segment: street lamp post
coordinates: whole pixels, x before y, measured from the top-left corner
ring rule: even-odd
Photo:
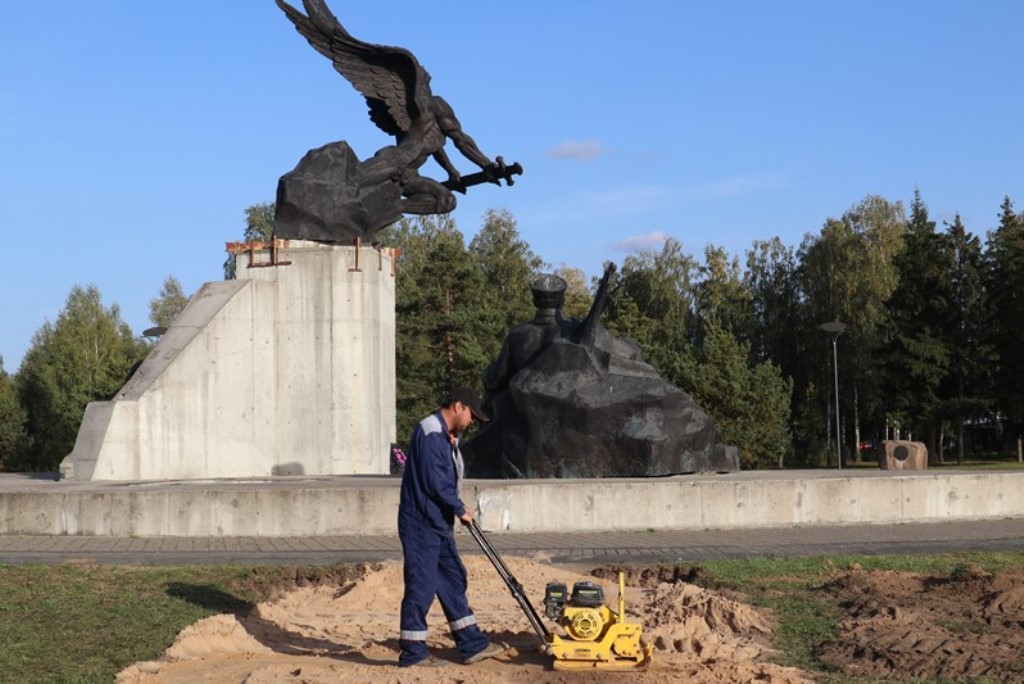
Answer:
[[[837,340],[840,334],[845,331],[847,326],[838,320],[821,324],[819,328],[832,336],[834,379],[835,396],[836,428],[837,464],[838,469],[842,469],[841,458],[841,444],[839,406],[838,366],[837,361]]]

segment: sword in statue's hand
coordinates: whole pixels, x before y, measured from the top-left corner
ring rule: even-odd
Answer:
[[[515,183],[514,175],[521,175],[523,171],[522,166],[517,162],[507,166],[500,155],[491,166],[484,170],[461,177],[459,184],[449,180],[442,183],[447,189],[465,194],[466,188],[485,183],[493,183],[500,186],[502,180],[506,180],[506,185],[511,186]]]

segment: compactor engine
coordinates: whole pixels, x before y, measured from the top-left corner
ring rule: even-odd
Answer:
[[[594,582],[584,581],[575,583],[570,595],[564,583],[550,583],[546,586],[544,603],[545,615],[560,627],[565,636],[555,633],[549,636],[550,651],[554,657],[554,669],[629,669],[645,665],[650,659],[652,648],[641,642],[642,624],[626,620],[624,605],[624,575],[620,572],[618,577],[619,587],[618,611],[614,611],[606,605],[602,587]]]

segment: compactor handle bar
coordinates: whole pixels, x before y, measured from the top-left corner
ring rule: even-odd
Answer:
[[[550,651],[550,632],[541,621],[540,617],[532,604],[529,600],[522,586],[512,573],[491,544],[474,518],[467,525],[471,534],[497,571],[522,609],[531,625],[540,638],[543,647],[546,651]]]

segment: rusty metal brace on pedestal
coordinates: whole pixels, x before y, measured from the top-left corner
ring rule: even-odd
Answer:
[[[357,237],[353,239],[353,243],[355,247],[355,267],[347,269],[350,272],[361,272],[360,263],[361,242],[361,238]]]
[[[269,243],[262,241],[238,242],[230,242],[226,243],[226,251],[234,255],[245,253],[249,254],[249,262],[246,268],[260,268],[291,265],[292,261],[280,261],[278,258],[278,252],[279,248],[288,246],[288,240],[274,238]],[[266,263],[255,263],[256,252],[267,248],[269,246],[270,252],[270,261]]]

